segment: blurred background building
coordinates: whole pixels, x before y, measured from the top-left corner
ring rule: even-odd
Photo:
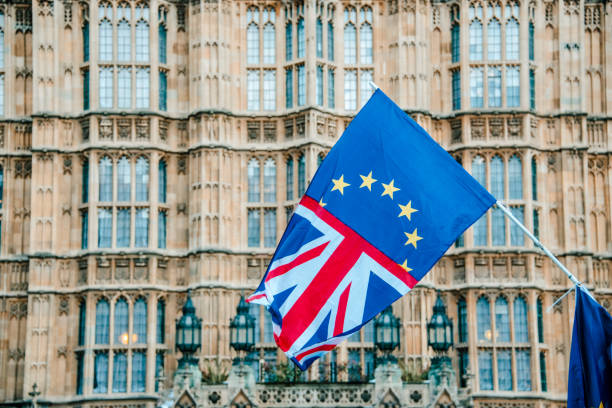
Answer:
[[[369,81],[374,81],[537,235],[591,289],[602,305],[611,311],[611,194],[612,88],[611,2],[578,0],[482,1],[359,0],[355,1],[192,0],[108,1],[2,0],[0,12],[0,406],[41,405],[92,407],[154,407],[160,390],[169,389],[178,365],[175,324],[189,293],[201,324],[201,346],[194,356],[206,382],[223,382],[235,353],[230,347],[230,324],[241,296],[257,286],[293,209],[325,155],[372,92]],[[425,279],[392,308],[401,323],[397,356],[406,382],[425,379],[434,353],[428,346],[427,330],[438,288],[455,331],[450,357],[458,389],[470,394],[476,407],[564,408],[573,310],[573,294],[548,310],[571,282],[495,208],[468,230]],[[245,360],[261,383],[290,379],[317,382],[323,391],[345,382],[367,382],[375,373],[374,327],[368,325],[302,375],[288,368],[274,343],[269,317],[260,307],[248,308],[255,322],[255,346]]]

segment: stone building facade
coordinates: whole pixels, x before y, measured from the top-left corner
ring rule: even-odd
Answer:
[[[436,1],[406,0],[304,1],[244,0],[99,0],[2,0],[0,4],[0,407],[29,404],[34,383],[39,388],[38,404],[82,407],[155,406],[161,378],[170,378],[178,365],[173,326],[189,290],[203,324],[200,364],[229,363],[234,354],[230,349],[228,325],[241,295],[257,286],[294,206],[325,155],[372,91],[368,81],[373,80],[498,198],[503,200],[593,292],[602,305],[611,311],[611,194],[612,90],[611,2],[576,0],[478,0]],[[430,366],[425,327],[439,288],[455,325],[453,360],[459,388],[469,391],[476,407],[564,407],[573,309],[573,294],[546,312],[571,282],[495,209],[464,234],[424,280],[393,307],[402,324],[402,343],[397,355],[408,371],[418,373]],[[304,380],[327,382],[369,379],[375,366],[371,327],[367,327],[305,373]],[[257,351],[250,357],[261,382],[281,357],[274,345],[267,315],[253,307],[259,325]]]

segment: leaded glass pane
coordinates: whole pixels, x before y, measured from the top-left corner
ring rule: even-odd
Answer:
[[[167,220],[167,216],[165,211],[159,211],[158,214],[158,248],[163,249],[167,248],[166,247],[166,242]]]
[[[264,70],[263,95],[263,106],[264,110],[276,110],[276,77],[275,75],[276,71],[272,70]]]
[[[263,33],[263,64],[275,64],[275,52],[276,48],[275,43],[275,28],[272,23],[268,23],[264,26]]]
[[[483,34],[483,27],[481,21],[475,20],[470,24],[469,31],[469,55],[471,61],[475,61],[482,60],[483,54],[482,56],[483,40],[482,38]]]
[[[287,200],[293,200],[294,198],[294,175],[293,160],[291,157],[287,160],[286,165],[286,189],[287,197],[286,195]]]
[[[276,202],[276,162],[272,159],[267,159],[264,165],[264,202]]]
[[[511,354],[511,350],[498,350],[497,353],[498,379],[498,384],[499,390],[503,391],[507,391],[512,390],[512,373]]]
[[[523,197],[522,191],[523,187],[522,174],[522,164],[521,159],[517,155],[513,155],[509,160],[508,165],[509,187],[509,199],[522,199]]]
[[[99,352],[95,354],[94,365],[94,370],[93,393],[108,393],[108,352]]]
[[[117,61],[131,61],[131,31],[129,22],[126,20],[121,20],[117,26]]]
[[[478,341],[491,341],[491,322],[490,307],[488,299],[485,297],[480,297],[477,302],[477,323]]]
[[[344,105],[345,110],[355,110],[357,107],[357,75],[355,70],[349,70],[345,71],[344,78]]]
[[[355,64],[356,62],[357,49],[356,38],[356,28],[351,22],[344,27],[344,60],[345,64]]]
[[[519,23],[514,19],[510,19],[506,24],[506,60],[519,60]]]
[[[99,100],[100,108],[113,108],[113,67],[100,67],[99,94]]]
[[[517,387],[518,391],[531,391],[531,377],[530,354],[530,350],[516,350],[516,360],[517,382]]]
[[[487,28],[487,57],[489,61],[497,61],[501,59],[501,23],[496,19],[492,19],[494,20],[489,21]]]
[[[503,297],[497,297],[495,304],[496,333],[496,342],[510,342],[510,332],[509,309],[507,300]]]
[[[520,79],[519,77],[520,71],[519,67],[508,67],[506,71],[506,89],[507,107],[518,107],[520,104]]]
[[[140,208],[136,210],[135,236],[135,247],[148,247],[149,216],[149,208]]]
[[[122,393],[127,391],[127,357],[125,352],[119,352],[115,353],[113,361],[113,393]]]
[[[360,64],[372,64],[373,60],[372,30],[372,26],[370,24],[366,23],[360,26]]]
[[[96,306],[95,335],[95,344],[108,344],[109,342],[110,311],[108,300],[102,299],[97,302]]]
[[[136,160],[136,200],[141,202],[148,201],[149,197],[149,161],[145,157],[141,156]]]
[[[131,102],[132,79],[131,68],[129,67],[119,67],[118,70],[117,92],[118,94],[118,107],[123,109],[127,109],[131,108],[132,103]]]
[[[484,81],[483,68],[479,67],[477,68],[471,68],[470,75],[470,103],[472,108],[483,108]]]
[[[147,306],[146,301],[142,298],[138,298],[134,304],[134,308],[133,312],[134,316],[133,325],[133,330],[134,334],[132,338],[132,342],[138,344],[142,344],[147,343]]]
[[[250,247],[260,247],[260,209],[248,209],[248,245]]]
[[[119,159],[117,166],[117,201],[130,201],[131,189],[131,168],[130,163],[127,157],[124,156]]]
[[[259,163],[257,159],[251,159],[248,163],[247,169],[248,185],[248,202],[258,202],[261,200],[260,189],[260,167]]]
[[[492,222],[492,246],[505,246],[506,242],[505,228],[506,222],[505,216],[501,209],[497,208],[493,208],[491,216]]]
[[[149,68],[138,68],[136,71],[136,108],[144,108],[146,109],[150,107],[150,72]]]
[[[276,243],[276,209],[266,209],[264,212],[264,246],[268,248],[275,247]]]
[[[504,165],[503,161],[501,157],[496,155],[492,158],[490,168],[490,189],[491,193],[496,199],[500,200],[504,198]]]
[[[260,97],[259,94],[260,90],[259,77],[260,75],[259,70],[247,70],[247,110],[259,110],[259,101]]]
[[[129,247],[130,243],[130,238],[131,218],[130,209],[127,208],[117,209],[117,222],[116,241],[116,245],[118,248],[125,247]]]
[[[510,241],[512,246],[524,246],[524,233],[516,223],[510,223]],[[512,206],[510,209],[513,215],[522,223],[524,223],[524,206]]]
[[[527,306],[527,304],[523,297],[519,296],[520,297],[515,298],[513,306],[514,310],[514,326],[515,342],[529,342],[528,333]]]
[[[102,208],[98,208],[98,248],[111,248],[112,221],[111,209]]]
[[[495,107],[501,107],[502,103],[502,84],[501,69],[497,67],[488,67],[488,105],[490,108]]]
[[[297,58],[303,58],[305,53],[305,38],[304,23],[304,19],[299,17],[297,25]]]
[[[492,352],[488,351],[479,351],[478,354],[479,384],[480,391],[493,390],[493,379]]]
[[[146,356],[144,352],[134,352],[132,359],[132,383],[131,392],[145,392],[146,367]]]
[[[360,105],[363,106],[368,100],[374,91],[374,90],[370,84],[373,80],[373,74],[372,70],[361,70],[360,75]]]
[[[115,304],[114,313],[114,343],[127,345],[129,342],[129,308],[127,302],[124,298],[120,298]]]
[[[306,168],[305,160],[305,156],[301,155],[298,161],[298,196],[301,198],[304,194],[306,190],[306,181],[305,166]]]
[[[297,97],[297,106],[301,106],[305,105],[306,101],[306,94],[305,73],[305,69],[304,65],[299,65],[297,68],[297,79],[298,83],[297,84],[298,88]]]

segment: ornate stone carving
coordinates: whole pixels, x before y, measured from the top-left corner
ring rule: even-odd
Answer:
[[[66,297],[61,297],[59,300],[58,311],[59,315],[68,315],[70,307],[69,303],[69,299]]]
[[[136,122],[136,138],[141,140],[150,138],[150,125],[148,117],[143,119],[137,119]]]
[[[131,138],[131,119],[118,119],[117,123],[118,131],[118,135],[120,140],[127,140]]]
[[[166,120],[160,120],[159,123],[159,137],[161,141],[165,142],[167,141],[168,129],[168,121]]]
[[[99,135],[101,140],[111,140],[113,135],[113,120],[109,118],[103,117],[105,118],[100,118],[99,123]]]
[[[63,174],[72,174],[72,160],[71,156],[67,155],[63,157]]]

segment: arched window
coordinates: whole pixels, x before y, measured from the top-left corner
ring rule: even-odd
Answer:
[[[130,195],[131,185],[131,166],[128,157],[124,156],[119,159],[117,166],[117,201],[130,201],[131,199]]]
[[[133,329],[134,335],[132,341],[137,344],[147,343],[147,305],[145,299],[139,297],[134,304],[133,317]]]
[[[517,155],[513,155],[510,159],[508,163],[509,189],[509,199],[522,199],[522,189],[523,185],[522,178],[522,166],[521,159]]]
[[[85,301],[81,301],[79,304],[79,315],[78,338],[78,345],[80,346],[85,345],[86,325],[86,305]]]
[[[90,33],[89,32],[90,29],[88,20],[84,19],[82,26],[82,30],[83,50],[83,62],[88,62],[89,60],[90,47],[89,42]],[[3,34],[2,32],[2,36],[3,38]]]
[[[276,202],[276,164],[274,160],[270,158],[265,161],[264,166],[264,202]]]
[[[327,27],[327,57],[329,61],[334,61],[334,27],[332,21],[329,21]]]
[[[519,60],[519,25],[518,21],[513,18],[506,23],[506,60]]]
[[[501,157],[495,154],[491,161],[490,174],[491,181],[491,186],[490,190],[493,195],[499,200],[504,198],[504,165],[503,161]]]
[[[149,216],[149,208],[138,208],[136,211],[135,234],[135,247],[147,247],[148,245]]]
[[[142,62],[149,61],[149,9],[147,5],[143,4],[139,4],[136,8],[135,16],[137,21],[136,26],[135,39],[136,61]]]
[[[497,19],[493,19],[489,21],[487,29],[487,57],[489,61],[497,61],[501,59],[501,24]]]
[[[306,168],[305,162],[305,158],[303,154],[299,157],[298,164],[298,196],[301,198],[304,194],[306,190],[306,181],[305,166]]]
[[[162,249],[166,249],[166,239],[167,211],[163,210],[159,210],[158,213],[158,248]]]
[[[157,309],[156,332],[156,340],[158,344],[163,344],[165,341],[165,303],[164,299],[159,299],[157,303]]]
[[[285,36],[285,40],[286,60],[289,61],[293,59],[293,24],[290,22],[286,24]]]
[[[131,210],[128,208],[117,208],[116,246],[119,248],[129,247],[130,243],[131,214]]]
[[[478,341],[491,341],[491,322],[490,307],[489,300],[485,296],[481,296],[477,302],[477,323]]]
[[[528,332],[527,309],[527,304],[523,297],[519,296],[514,300],[513,309],[514,307],[514,322],[515,342],[528,342]]]
[[[509,314],[508,303],[505,298],[500,296],[496,299],[495,306],[496,332],[496,341],[501,342],[510,342],[510,329]]]
[[[534,60],[535,48],[535,38],[534,40],[535,34],[535,30],[534,25],[532,21],[530,21],[529,24],[529,43],[528,48],[529,56],[529,60],[532,61]]]
[[[287,197],[286,195],[287,200],[294,200],[294,175],[293,158],[289,157],[286,163],[286,187]]]
[[[304,24],[304,20],[301,16],[298,20],[297,27],[297,58],[303,58],[305,53],[305,39]]]
[[[317,58],[323,58],[323,25],[322,21],[320,17],[319,16],[316,20],[316,54]]]
[[[458,302],[457,310],[458,322],[458,340],[460,343],[464,343],[468,341],[468,336],[467,313],[467,305],[465,299],[460,298]]]
[[[158,26],[158,34],[159,62],[164,64],[167,63],[167,29],[165,23],[160,22]]]
[[[247,26],[247,64],[259,64],[259,32],[257,24],[252,23]]]
[[[130,25],[131,15],[131,10],[130,5],[126,3],[121,3],[117,9],[117,18],[119,22],[117,26],[117,61],[131,61],[131,29]]]
[[[485,165],[485,161],[483,157],[478,155],[473,158],[472,163],[472,175],[482,186],[486,188],[486,178]]]
[[[116,301],[115,305],[114,316],[114,337],[115,335],[114,343],[127,345],[130,341],[129,340],[129,309],[128,304],[125,298],[121,298]]]
[[[107,208],[98,208],[98,248],[111,248],[112,221],[112,214],[111,209]]]
[[[469,40],[470,60],[475,61],[482,60],[482,44],[483,28],[482,24],[479,20],[475,20],[471,22],[469,29]]]
[[[460,58],[460,28],[459,24],[454,23],[451,28],[451,51],[452,63],[458,62]]]
[[[96,325],[95,340],[95,344],[109,344],[109,321],[110,317],[109,310],[109,302],[105,299],[100,299],[96,305]]]
[[[160,203],[165,203],[167,199],[167,165],[165,160],[160,160],[158,166],[158,176],[159,180],[158,185],[158,199]]]
[[[114,354],[113,365],[113,393],[121,393],[127,391],[127,357],[125,352],[117,352]]]
[[[95,354],[94,365],[94,376],[93,393],[107,393],[108,389],[108,352],[99,352]]]
[[[112,6],[107,3],[100,3],[98,14],[100,20],[99,25],[99,33],[98,37],[99,47],[99,61],[111,61],[113,52],[113,36],[111,19],[112,21]]]
[[[134,352],[132,360],[132,375],[131,392],[145,392],[146,365],[146,357],[144,352]]]
[[[531,160],[531,173],[532,179],[531,177],[532,191],[532,200],[536,201],[538,200],[537,171],[537,161],[535,156],[533,156]]]
[[[260,189],[260,169],[259,160],[252,158],[248,163],[247,169],[248,175],[248,202],[258,202],[261,200]]]
[[[344,28],[344,54],[345,64],[356,64],[356,29],[353,23],[348,23]]]
[[[108,202],[112,201],[112,174],[113,172],[111,159],[107,156],[104,156],[99,163],[99,201],[104,202]]]
[[[372,11],[370,7],[365,7],[361,9],[360,19],[363,20],[365,17],[365,21],[360,27],[360,64],[372,64],[373,59],[372,28],[371,22],[372,20]]]
[[[136,201],[148,201],[149,193],[149,162],[147,158],[141,155],[136,162]]]
[[[275,52],[276,48],[275,41],[275,12],[273,8],[269,8],[264,10],[264,21],[265,23],[263,31],[263,64],[275,64]]]
[[[537,314],[538,336],[538,342],[543,344],[544,340],[543,317],[543,308],[542,301],[539,297],[537,300]]]

